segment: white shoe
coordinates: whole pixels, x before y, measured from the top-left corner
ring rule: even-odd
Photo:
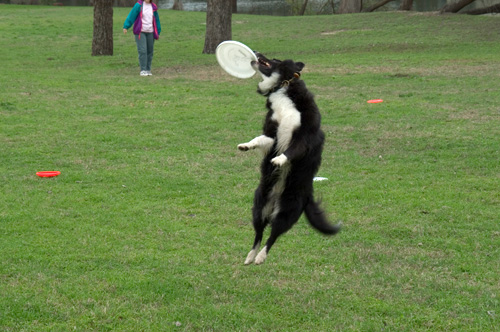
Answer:
[[[147,75],[150,76],[152,76],[153,75],[151,71],[147,71]]]
[[[141,71],[140,74],[140,76],[148,76],[148,72],[146,71]]]

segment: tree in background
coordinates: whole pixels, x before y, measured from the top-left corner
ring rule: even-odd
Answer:
[[[500,13],[500,3],[496,4],[486,7],[484,7],[462,11],[462,9],[474,2],[477,0],[457,0],[447,2],[440,10],[440,14],[451,13],[458,13],[463,14],[478,15],[490,13]],[[395,0],[382,0],[369,7],[363,9],[363,12],[371,12]],[[399,10],[411,10],[413,4],[413,0],[401,0]],[[343,1],[354,1],[352,0],[340,0]]]
[[[441,7],[440,13],[456,13],[466,6],[470,4],[476,0],[460,0],[456,2],[451,2],[446,4],[442,9]]]
[[[207,0],[206,28],[205,43],[203,51],[204,54],[214,54],[217,46],[222,42],[227,40],[231,40],[232,36],[231,23],[233,6],[231,1],[223,0]]]
[[[369,7],[363,9],[363,12],[372,12],[381,7],[395,0],[383,0],[376,3]],[[413,0],[401,0],[399,10],[403,11],[407,11],[411,10],[413,4]]]
[[[400,4],[399,10],[406,11],[412,10],[413,0],[402,0]]]
[[[470,4],[477,0],[460,0],[448,3],[440,9],[440,14],[447,13],[457,13]],[[478,15],[492,13],[500,13],[500,2],[491,6],[472,9],[460,12],[460,13],[474,15]]]
[[[172,9],[175,10],[183,11],[184,10],[182,0],[174,0],[174,3]]]
[[[362,0],[340,0],[340,5],[338,11],[339,14],[356,13],[360,13],[362,8]]]
[[[465,14],[476,15],[491,14],[496,13],[500,13],[500,3],[493,5],[492,6],[474,9],[473,9],[463,12]]]
[[[92,52],[92,56],[113,55],[113,0],[94,0],[94,14],[93,31]]]
[[[363,9],[363,12],[372,12],[388,3],[393,1],[395,0],[383,0],[379,2],[378,2],[371,6]]]
[[[302,6],[301,7],[299,14],[299,16],[303,16],[305,13],[307,7],[308,1],[309,0],[304,0],[304,2]]]

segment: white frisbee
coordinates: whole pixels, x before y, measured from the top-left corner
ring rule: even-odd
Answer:
[[[314,176],[313,181],[324,181],[328,180],[328,178],[322,177],[315,177]]]
[[[257,58],[253,51],[248,47],[240,42],[230,40],[232,41],[225,41],[219,44],[216,49],[216,57],[219,64],[228,74],[238,78],[249,78],[253,76],[255,72],[251,65],[251,61],[257,61]]]

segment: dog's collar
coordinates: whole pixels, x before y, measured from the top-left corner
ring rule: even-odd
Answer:
[[[271,89],[267,95],[269,95],[275,92],[284,87],[286,87],[290,85],[294,80],[298,80],[300,77],[302,75],[298,72],[296,72],[291,79],[282,81],[280,84]]]

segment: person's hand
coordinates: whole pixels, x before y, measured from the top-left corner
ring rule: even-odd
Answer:
[[[126,34],[127,33],[127,29],[123,29],[124,34]]]

